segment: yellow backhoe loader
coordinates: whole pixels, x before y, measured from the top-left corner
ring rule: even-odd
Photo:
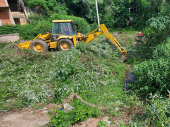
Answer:
[[[127,57],[127,52],[118,42],[109,32],[105,25],[103,24],[100,25],[100,30],[99,32],[97,28],[86,36],[80,33],[75,34],[74,30],[73,29],[73,20],[53,20],[52,23],[53,21],[52,33],[47,33],[43,35],[40,34],[31,41],[21,43],[17,44],[18,49],[19,48],[26,49],[30,49],[37,52],[41,52],[48,51],[49,48],[57,48],[60,50],[65,50],[65,51],[70,49],[74,46],[76,46],[78,42],[85,41],[83,42],[88,43],[102,34],[104,34],[117,48],[122,54],[122,55],[120,58],[121,61],[125,61]]]

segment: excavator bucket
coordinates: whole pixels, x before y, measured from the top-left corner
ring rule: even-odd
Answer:
[[[120,61],[124,62],[127,58],[127,57],[123,55],[119,58],[120,60]]]
[[[23,49],[29,49],[30,47],[30,43],[33,41],[26,41],[28,42],[24,42],[17,44],[17,47]]]

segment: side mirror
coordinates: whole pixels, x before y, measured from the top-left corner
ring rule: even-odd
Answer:
[[[53,30],[49,29],[49,33],[52,33],[52,31]]]

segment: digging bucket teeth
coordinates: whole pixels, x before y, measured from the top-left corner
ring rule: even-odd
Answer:
[[[30,43],[33,41],[25,41],[27,42],[23,42],[16,45],[18,48],[25,49],[29,49],[30,47]]]
[[[123,62],[128,58],[124,55],[123,55],[118,59]]]

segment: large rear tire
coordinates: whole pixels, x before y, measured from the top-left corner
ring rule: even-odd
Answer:
[[[73,46],[73,44],[71,40],[67,39],[62,39],[58,41],[57,46],[58,50],[61,50],[66,51],[72,48]]]
[[[37,52],[44,52],[48,51],[48,46],[46,42],[38,39],[37,39],[33,41],[32,41],[30,45],[31,50]]]

